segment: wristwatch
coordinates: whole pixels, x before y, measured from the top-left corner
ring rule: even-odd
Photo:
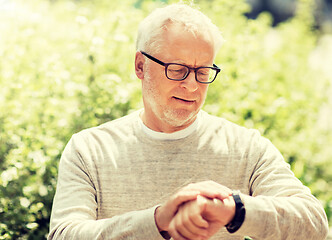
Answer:
[[[235,203],[235,214],[233,220],[225,226],[227,230],[229,233],[233,233],[237,231],[240,228],[244,221],[246,210],[245,212],[245,207],[240,197],[240,195],[239,191],[233,191],[232,195],[234,199]]]

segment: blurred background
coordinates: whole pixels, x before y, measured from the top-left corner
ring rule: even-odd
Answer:
[[[139,23],[153,8],[178,1],[170,0],[94,0],[0,0],[0,239],[46,239],[52,202],[56,186],[58,163],[63,149],[73,133],[122,116],[142,107],[140,88],[140,82],[134,74],[134,60],[136,32]],[[216,64],[222,67],[222,75],[210,87],[204,110],[244,126],[257,129],[274,143],[282,153],[296,175],[321,202],[329,218],[330,227],[332,222],[332,120],[332,0],[312,0],[195,0],[195,4],[220,28],[226,41],[216,59]]]
[[[292,17],[296,14],[297,4],[298,1],[294,0],[247,0],[247,3],[250,4],[251,8],[249,12],[244,14],[250,18],[255,18],[262,12],[269,12],[273,17],[273,27],[280,23],[287,20]],[[331,33],[332,29],[332,0],[314,0],[315,7],[311,10],[314,16],[315,20],[314,26],[317,27],[324,32],[328,32]]]

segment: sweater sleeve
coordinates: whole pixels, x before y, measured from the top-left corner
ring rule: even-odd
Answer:
[[[89,240],[96,239],[122,239],[139,240],[143,239],[164,240],[160,234],[155,223],[154,214],[156,206],[141,210],[132,211],[105,219],[98,219],[96,190],[87,166],[78,150],[80,143],[76,143],[72,138],[67,145],[63,153],[60,161],[57,188],[53,203],[48,239],[85,239]]]
[[[246,216],[243,225],[235,234],[246,235],[251,237],[256,240],[263,239],[280,239],[284,240],[309,239],[324,240],[328,232],[328,227],[327,218],[323,208],[318,200],[311,194],[310,190],[301,183],[294,175],[278,150],[274,147],[270,141],[264,138],[260,137],[259,141],[259,148],[261,151],[250,179],[250,191],[249,195],[243,194],[241,196],[246,209]]]

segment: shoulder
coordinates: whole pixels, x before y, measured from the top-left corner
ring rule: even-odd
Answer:
[[[260,155],[264,153],[265,151],[273,149],[273,152],[277,152],[276,148],[273,145],[266,137],[262,136],[258,130],[244,127],[220,117],[214,116],[204,112],[202,114],[200,131],[200,137],[206,141],[210,141],[219,146],[224,146],[229,152],[241,154],[247,154]]]
[[[254,167],[265,166],[272,163],[276,164],[277,163],[284,167],[285,166],[285,162],[279,150],[274,146],[270,140],[260,134],[259,130],[247,128],[231,122],[223,118],[204,113],[203,122],[206,121],[203,125],[205,130],[202,134],[206,140],[211,142],[215,148],[221,148],[221,146],[227,149],[227,152],[233,156],[238,156],[237,162],[244,160],[244,164],[248,164]]]
[[[103,144],[103,145],[112,143],[117,140],[122,139],[126,139],[134,135],[137,130],[139,126],[139,115],[140,111],[136,111],[125,116],[108,122],[101,125],[83,130],[77,133],[72,136],[72,140],[76,142],[80,142],[80,144],[94,144],[94,143],[99,145]]]
[[[225,118],[220,117],[208,114],[207,112],[202,111],[201,123],[204,130],[210,132],[227,137],[229,139],[242,139],[242,140],[254,138],[260,138],[261,136],[260,132],[257,130],[244,127],[225,119]]]

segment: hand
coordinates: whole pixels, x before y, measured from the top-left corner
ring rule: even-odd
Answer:
[[[207,201],[207,205],[204,212],[203,213],[203,218],[209,222],[208,234],[208,238],[212,236],[219,231],[219,230],[230,222],[231,222],[234,217],[235,213],[235,202],[233,196],[229,196],[228,198],[223,199],[223,201],[219,201],[221,200],[215,198],[215,199]]]
[[[214,198],[222,200],[230,196],[231,194],[231,190],[224,186],[212,181],[206,181],[197,183],[190,184],[180,190],[169,198],[169,200],[163,205],[157,208],[155,214],[155,221],[159,231],[168,231],[169,225],[181,205],[185,203],[196,199],[198,195],[205,196],[203,197],[214,199]]]
[[[222,201],[218,199],[209,199],[201,196],[197,196],[197,199],[192,201],[185,204],[180,207],[178,212],[171,222],[168,233],[176,240],[188,240],[186,239],[195,240],[208,239],[220,230],[224,226],[230,222],[234,216],[235,212],[235,204],[234,200],[232,196],[227,197]]]

